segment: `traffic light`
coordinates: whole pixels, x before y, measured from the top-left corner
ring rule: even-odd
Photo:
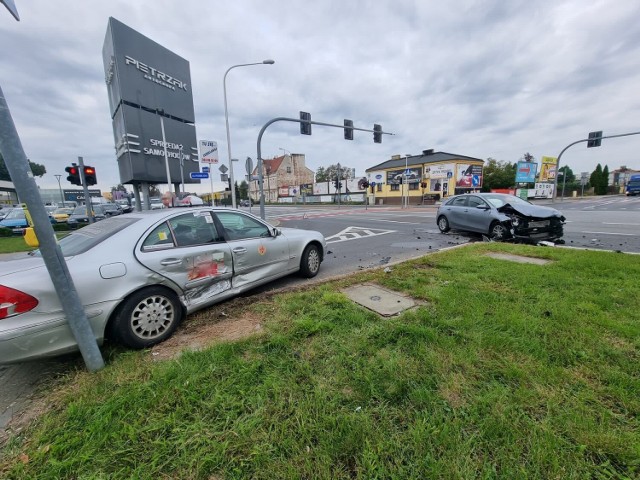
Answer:
[[[69,166],[71,167],[66,167],[65,170],[68,174],[67,179],[69,182],[75,185],[82,185],[77,166]]]
[[[311,117],[310,113],[300,111],[300,120],[302,121],[300,124],[300,133],[304,135],[311,135],[312,132],[311,127],[311,123],[306,123],[311,121]]]
[[[84,175],[85,181],[87,186],[95,185],[97,183],[96,172],[94,167],[88,166],[84,166]]]
[[[344,122],[344,139],[347,140],[353,140],[353,121],[351,120],[345,119]]]
[[[334,185],[336,190],[339,190],[340,186],[340,182],[338,178],[337,177],[334,181]]]
[[[587,143],[587,148],[596,147],[600,147],[601,143],[602,131],[597,131],[595,132],[591,132],[587,135],[589,139]]]
[[[374,143],[382,143],[382,127],[378,124],[374,124],[374,134],[373,132]]]
[[[422,181],[420,185],[422,186],[420,187],[424,189],[427,188],[428,185],[426,181]]]

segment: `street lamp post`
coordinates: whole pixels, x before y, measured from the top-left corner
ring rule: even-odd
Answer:
[[[409,206],[409,198],[408,175],[408,159],[410,155],[411,154],[406,154],[405,157],[405,169],[403,177],[403,188],[404,196],[403,194],[404,200],[404,207],[402,208],[408,208]]]
[[[265,64],[270,65],[274,64],[275,60],[268,59],[261,62],[234,65],[228,68],[224,75],[223,80],[224,105],[225,109],[225,115],[226,131],[228,155],[229,171],[229,177],[231,184],[232,207],[237,209],[235,190],[233,169],[231,148],[230,141],[230,134],[228,116],[228,112],[226,88],[226,77],[230,70],[239,67],[257,65]]]
[[[183,152],[182,154],[183,146],[179,144],[179,159],[180,163],[181,179],[181,192],[185,193],[184,192],[185,190],[184,183],[184,173],[183,169],[184,161]]]
[[[61,176],[63,175],[57,174],[53,176],[55,176],[58,182],[59,188],[62,204],[61,206],[63,207],[65,206],[63,193],[61,187]]]

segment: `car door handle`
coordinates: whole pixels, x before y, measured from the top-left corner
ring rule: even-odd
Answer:
[[[238,254],[243,254],[247,252],[247,249],[243,247],[238,247],[233,249],[233,253]]]
[[[160,261],[161,265],[166,266],[181,264],[182,263],[182,259],[170,258]]]

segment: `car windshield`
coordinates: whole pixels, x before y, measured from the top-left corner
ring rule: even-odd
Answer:
[[[100,221],[87,226],[59,240],[59,244],[63,254],[66,257],[80,254],[92,248],[119,231],[138,221],[140,219],[117,216]],[[31,255],[37,256],[41,256],[40,250],[34,250]]]
[[[25,218],[25,214],[23,209],[21,208],[16,208],[12,210],[6,215],[5,220],[18,219],[23,219]]]
[[[486,195],[482,197],[490,203],[497,208],[501,207],[506,204],[517,205],[530,205],[530,202],[524,200],[519,197],[511,195]]]

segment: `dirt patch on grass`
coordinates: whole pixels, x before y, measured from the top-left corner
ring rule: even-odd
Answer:
[[[226,318],[204,325],[200,319],[195,325],[188,325],[174,333],[172,337],[160,344],[153,347],[150,352],[154,360],[165,360],[178,357],[184,351],[196,351],[204,349],[216,343],[243,339],[252,335],[260,334],[263,330],[262,318],[245,312],[240,318]]]

